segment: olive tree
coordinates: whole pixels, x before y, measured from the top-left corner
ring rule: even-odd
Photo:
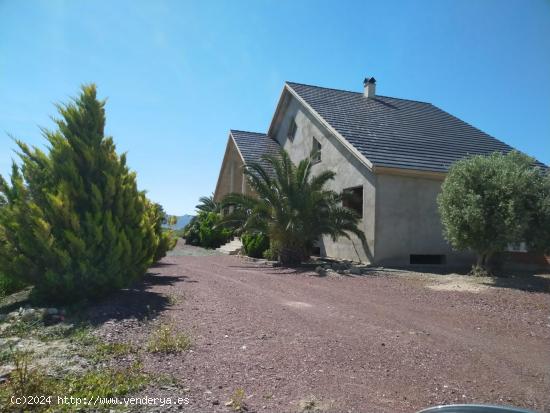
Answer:
[[[540,211],[541,205],[545,205],[549,211],[548,190],[544,193],[543,188],[549,188],[542,169],[536,166],[533,159],[514,151],[506,154],[496,153],[486,156],[479,155],[466,158],[455,163],[451,168],[442,186],[442,190],[437,200],[445,237],[456,250],[471,250],[478,254],[477,267],[487,269],[488,260],[493,254],[504,251],[510,243],[525,241],[531,246],[541,250],[548,239],[547,229],[538,228],[535,232],[535,227],[544,222],[548,223],[548,216]]]
[[[531,227],[526,235],[525,240],[528,246],[531,250],[547,254],[550,254],[550,169],[539,183],[537,188],[539,195]]]

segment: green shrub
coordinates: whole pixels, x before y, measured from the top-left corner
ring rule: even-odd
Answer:
[[[20,280],[2,273],[0,273],[0,298],[4,297],[13,293],[22,290],[27,285]]]
[[[241,240],[243,244],[244,250],[247,256],[255,258],[259,258],[263,257],[264,252],[269,248],[269,238],[265,234],[261,233],[246,233],[242,235]]]
[[[166,223],[168,218],[160,204],[150,202],[148,207],[150,218],[154,224],[154,229],[158,242],[153,261],[156,262],[163,258],[169,250],[173,249],[176,243],[176,239],[173,235],[173,231],[164,227],[163,224]]]
[[[207,248],[217,248],[228,241],[232,234],[231,230],[227,229],[220,225],[221,217],[219,213],[213,212],[200,212],[198,216],[199,226],[199,232],[200,246]]]
[[[162,258],[166,256],[167,252],[173,249],[176,244],[177,239],[174,235],[174,231],[167,229],[162,229],[160,233],[156,234],[159,238],[159,243],[155,254],[154,261],[157,262]]]
[[[538,186],[538,201],[533,216],[533,220],[527,233],[525,239],[530,250],[543,253],[550,256],[550,171],[548,168],[545,174]]]
[[[264,258],[271,261],[277,261],[279,257],[279,253],[277,249],[272,246],[271,246],[263,252],[263,258]]]
[[[13,165],[10,184],[0,177],[0,271],[13,276],[35,286],[33,293],[49,302],[63,302],[102,297],[114,290],[125,287],[142,276],[153,261],[159,244],[159,236],[155,229],[156,223],[148,211],[149,203],[144,192],[137,190],[136,173],[127,168],[125,155],[117,155],[113,138],[104,135],[105,117],[104,102],[97,99],[95,85],[83,86],[81,95],[70,104],[58,106],[61,117],[55,120],[58,130],[43,132],[48,143],[46,152],[18,141],[22,166]]]
[[[445,237],[455,249],[463,251],[471,250],[479,254],[474,273],[486,271],[493,255],[506,250],[509,244],[524,241],[543,250],[548,249],[549,231],[543,222],[550,223],[550,216],[542,213],[545,202],[549,205],[550,186],[545,190],[544,174],[541,169],[534,167],[534,160],[517,152],[511,152],[507,154],[495,153],[488,156],[478,155],[463,159],[453,164],[442,186],[442,190],[438,197],[438,204]]]
[[[183,228],[183,236],[186,240],[186,244],[197,246],[200,245],[200,231],[199,233],[200,226],[200,222],[197,215],[191,219],[191,221]]]

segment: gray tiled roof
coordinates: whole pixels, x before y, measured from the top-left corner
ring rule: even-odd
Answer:
[[[273,171],[269,164],[260,158],[264,155],[273,155],[277,156],[280,152],[281,148],[277,141],[262,133],[251,132],[236,130],[231,130],[230,132],[239,150],[243,157],[246,164],[257,162],[261,164],[268,173],[272,175]]]
[[[453,162],[469,155],[478,154],[488,154],[495,151],[510,152],[513,148],[429,103],[381,96],[367,98],[360,93],[287,82],[288,86],[294,91],[330,125],[362,154],[376,166],[445,172]]]

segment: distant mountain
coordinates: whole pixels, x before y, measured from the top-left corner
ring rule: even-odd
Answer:
[[[189,221],[195,216],[192,215],[185,215],[181,216],[177,216],[177,221],[175,225],[171,228],[177,230],[182,228],[186,226]]]

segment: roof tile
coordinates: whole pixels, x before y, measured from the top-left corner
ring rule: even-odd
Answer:
[[[231,130],[230,132],[244,160],[245,164],[256,163],[260,163],[269,174],[273,176],[273,171],[269,163],[262,159],[262,155],[273,155],[277,156],[280,152],[281,148],[278,142],[265,134],[260,133],[236,130]]]
[[[339,90],[288,82],[288,86],[295,92],[315,111],[364,156],[376,166],[443,172],[447,171],[452,163],[469,155],[480,154],[486,155],[496,151],[506,153],[515,149],[506,144],[429,103],[382,96],[367,99],[362,93]]]

